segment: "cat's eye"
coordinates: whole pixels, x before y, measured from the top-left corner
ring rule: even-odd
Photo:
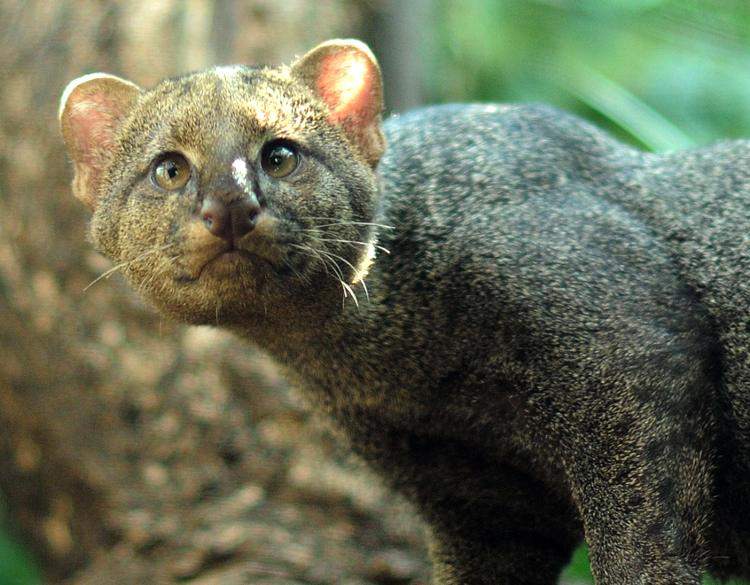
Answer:
[[[283,178],[291,174],[299,166],[300,160],[300,156],[297,146],[293,143],[287,140],[274,140],[267,143],[263,148],[261,152],[261,165],[265,173],[274,178]]]
[[[152,175],[155,183],[161,188],[169,191],[173,191],[181,189],[186,185],[190,178],[191,174],[190,166],[186,158],[178,153],[169,153],[159,158],[154,166]]]

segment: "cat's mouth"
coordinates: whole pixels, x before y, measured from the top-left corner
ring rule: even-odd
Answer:
[[[217,254],[204,265],[201,269],[202,271],[209,267],[214,268],[221,268],[233,266],[240,262],[252,260],[253,256],[263,258],[253,254],[250,252],[245,250],[234,248],[230,248]]]
[[[245,267],[254,268],[260,263],[274,268],[280,264],[281,258],[276,246],[263,241],[252,246],[244,246],[230,245],[211,256],[199,268],[195,277],[196,281],[206,274],[215,277],[225,277],[232,274]]]

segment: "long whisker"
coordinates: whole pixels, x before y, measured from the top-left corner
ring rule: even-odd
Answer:
[[[162,273],[166,268],[170,268],[179,255],[171,256],[160,258],[160,263],[151,273],[149,277],[138,285],[137,290],[142,293],[148,290],[151,285],[156,282],[160,284],[163,289],[163,285],[160,280]]]
[[[98,282],[109,277],[116,272],[148,256],[167,249],[173,246],[175,244],[167,244],[149,250],[141,254],[135,258],[116,265],[106,271],[96,278],[85,287],[82,292],[86,292],[90,288]]]
[[[340,260],[350,267],[356,275],[358,269],[347,260],[341,256],[328,251],[318,250],[314,250],[318,254],[322,254],[326,255],[333,265],[338,266],[335,259]],[[320,241],[338,242],[356,245],[368,246],[369,244],[362,242],[350,240],[323,238],[318,237]],[[343,274],[342,275],[339,269],[339,279],[342,285],[348,287],[344,289],[351,294],[358,308],[358,300],[354,294],[352,288],[344,283]],[[362,287],[368,302],[370,301],[369,293],[364,278],[363,278],[358,281],[362,284]],[[381,246],[374,245],[375,247],[381,249],[390,255],[390,251]],[[309,232],[314,230],[305,230]]]
[[[107,278],[112,274],[123,268],[133,261],[126,261],[111,268],[106,271],[100,275],[92,281],[84,288],[82,292],[85,292],[94,285],[103,279]]]
[[[298,279],[305,283],[309,283],[311,277],[307,276],[304,276],[301,274],[299,272],[290,261],[284,258],[283,262],[285,266],[289,268]]]
[[[322,258],[327,259],[335,273],[338,279],[343,283],[344,281],[344,275],[340,267],[331,256],[330,254],[321,250],[315,249],[315,252]]]
[[[325,224],[317,225],[315,227],[326,227],[342,225],[358,225],[379,227],[385,229],[396,229],[392,226],[384,224],[369,222],[365,222],[349,220],[345,220],[339,217],[308,216],[300,216],[299,219],[308,220],[319,220],[333,222]]]
[[[362,286],[364,293],[369,304],[370,301],[369,292],[365,282],[365,278],[360,278],[359,282]]]
[[[378,227],[384,229],[395,229],[395,227],[383,224],[374,223],[368,222],[364,222],[346,221],[344,222],[334,222],[322,224],[317,224],[315,227],[321,228],[326,227],[351,225],[368,226]]]
[[[306,252],[310,252],[314,258],[318,259],[323,265],[327,273],[327,268],[326,267],[329,263],[335,274],[334,275],[341,285],[343,290],[342,309],[347,295],[351,295],[357,307],[359,307],[358,300],[351,286],[345,282],[343,273],[334,259],[332,258],[330,253],[307,246],[299,244],[292,244],[292,246],[300,249]]]
[[[343,294],[342,301],[342,309],[343,309],[345,300],[347,295],[347,291],[344,287],[343,275],[340,269],[333,259],[322,255],[320,251],[314,248],[306,246],[298,246],[303,249],[311,252],[314,258],[320,261],[327,275],[335,277],[338,282],[342,285]],[[332,276],[328,269],[329,263],[334,272]]]
[[[356,307],[359,308],[359,304],[356,295],[350,285],[346,283],[343,281],[341,281],[342,287],[347,291],[348,291],[352,298],[354,302]]]
[[[308,252],[311,254],[305,254],[310,257],[311,257],[320,261],[323,266],[325,270],[327,275],[331,275],[328,270],[328,266],[324,259],[318,252],[318,251],[311,247],[298,244],[291,244],[292,246],[298,248],[304,252]]]
[[[347,260],[341,256],[333,253],[329,251],[322,251],[321,249],[320,253],[324,254],[333,258],[339,259],[352,269],[355,273],[357,269],[354,265],[353,265]]]
[[[371,244],[369,243],[358,241],[341,239],[325,238],[318,238],[322,241],[343,243],[354,244],[363,246],[367,247]],[[377,244],[372,244],[375,248],[384,252],[385,253],[390,255],[390,251],[384,247]]]
[[[339,259],[347,265],[353,270],[356,275],[357,272],[357,268],[351,264],[348,260],[336,254],[332,253],[328,251],[320,251],[320,253],[324,254],[330,257]],[[346,286],[347,289],[352,295],[356,305],[359,307],[358,300],[355,295],[353,291],[349,285],[344,283],[342,278],[342,286]],[[369,292],[366,287],[364,283],[364,279],[360,280],[363,285],[363,289],[365,293],[366,297],[369,303]],[[335,259],[331,261],[335,263]]]

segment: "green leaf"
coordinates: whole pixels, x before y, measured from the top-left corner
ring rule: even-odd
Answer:
[[[574,95],[583,103],[606,117],[651,150],[656,151],[678,150],[694,146],[695,142],[686,134],[664,116],[622,86],[591,69],[581,66],[576,69],[569,69],[567,75],[558,75],[557,78],[567,91]]]

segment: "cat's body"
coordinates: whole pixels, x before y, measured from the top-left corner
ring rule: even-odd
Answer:
[[[703,151],[662,157],[629,150],[576,119],[544,107],[452,106],[419,111],[384,124],[389,147],[381,164],[383,206],[375,221],[398,228],[380,230],[379,242],[392,253],[380,254],[367,279],[371,302],[348,303],[341,320],[320,333],[325,342],[301,363],[286,357],[315,396],[334,396],[326,405],[348,433],[356,450],[395,479],[401,489],[428,501],[440,497],[468,531],[483,531],[491,517],[515,558],[526,542],[545,551],[534,565],[537,572],[558,552],[563,556],[582,528],[572,511],[570,485],[563,480],[574,440],[611,468],[613,485],[583,496],[598,514],[622,505],[647,532],[634,547],[656,538],[658,556],[680,538],[668,519],[676,506],[705,529],[702,537],[712,541],[705,552],[719,566],[734,564],[734,536],[747,544],[745,486],[737,469],[738,445],[734,444],[730,395],[744,393],[727,385],[725,360],[730,348],[722,346],[724,298],[743,293],[741,280],[728,287],[742,262],[742,234],[750,225],[750,200],[724,220],[718,211],[742,202],[743,187],[726,188],[727,171]],[[717,234],[738,245],[740,255],[721,267],[706,234],[710,221],[724,225]],[[750,169],[750,144],[725,144],[724,164]],[[617,458],[625,453],[629,433],[636,435],[632,469]],[[691,163],[686,173],[674,162],[689,156],[706,164]],[[489,168],[482,159],[494,151],[504,155]],[[618,553],[635,560],[635,552],[618,542]],[[542,543],[561,540],[560,549],[546,550]],[[532,529],[532,517],[545,521]],[[749,575],[747,566],[733,570]],[[455,168],[472,169],[456,175]]]
[[[281,74],[225,69],[163,84],[145,97],[108,79],[114,98],[90,84],[62,109],[63,129],[79,173],[78,195],[96,209],[92,232],[99,247],[126,266],[128,276],[159,308],[188,322],[219,322],[268,350],[348,434],[353,448],[417,505],[430,528],[436,582],[442,585],[553,583],[585,533],[599,584],[697,584],[702,570],[750,577],[750,509],[746,497],[750,467],[749,330],[750,144],[734,142],[699,151],[656,156],[626,148],[581,121],[548,108],[516,106],[455,106],[426,109],[386,122],[387,150],[378,167],[379,193],[371,171],[383,150],[378,128],[379,79],[335,59],[372,59],[361,45],[328,44]],[[82,137],[78,103],[120,113],[107,117],[115,155],[96,166]],[[232,245],[251,252],[222,258],[215,219],[246,195],[254,227],[234,232]],[[185,153],[193,171],[178,189],[160,191],[144,179],[172,151]],[[301,143],[298,168],[283,176],[264,154],[269,143],[282,161],[274,136]],[[271,96],[283,105],[262,114],[253,104]],[[199,122],[189,116],[209,100],[213,109]],[[97,178],[94,191],[82,186],[90,169]],[[338,83],[349,75],[364,76],[362,84]],[[321,102],[317,104],[298,84],[302,79]],[[379,249],[368,271],[365,250]],[[219,190],[223,197],[217,217],[212,206]],[[277,130],[262,127],[276,115]]]

